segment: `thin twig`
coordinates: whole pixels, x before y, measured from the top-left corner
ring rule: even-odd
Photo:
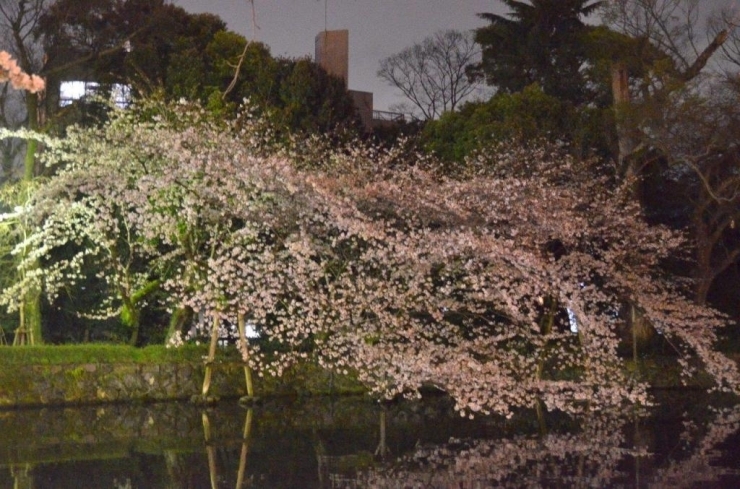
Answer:
[[[738,197],[738,193],[736,192],[729,198],[720,196],[715,194],[709,182],[698,166],[693,163],[690,158],[684,158],[684,162],[697,174],[701,181],[706,191],[710,197],[718,203],[731,203]],[[704,155],[708,155],[709,151],[708,153]]]
[[[251,7],[252,27],[252,39],[248,39],[236,65],[234,75],[229,85],[223,93],[222,96],[223,101],[227,96],[235,87],[238,81],[240,69],[246,57],[248,49],[256,36],[256,31],[260,29],[256,22],[256,13],[254,0],[247,0]]]

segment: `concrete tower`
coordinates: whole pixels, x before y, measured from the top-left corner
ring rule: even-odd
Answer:
[[[321,32],[316,36],[315,43],[315,61],[330,74],[340,78],[344,81],[345,87],[348,87],[348,59],[349,55],[348,30],[326,30]]]

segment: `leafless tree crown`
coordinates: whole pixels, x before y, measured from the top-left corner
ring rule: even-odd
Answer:
[[[473,39],[473,34],[452,30],[438,32],[423,41],[381,61],[378,76],[397,88],[407,97],[426,119],[434,119],[446,111],[452,111],[476,90],[476,84],[470,80],[466,74],[466,68],[478,59],[480,52]]]

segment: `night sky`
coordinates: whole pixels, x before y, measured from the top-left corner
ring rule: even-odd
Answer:
[[[349,89],[374,92],[375,109],[386,110],[392,104],[405,101],[398,92],[376,76],[380,60],[396,53],[441,29],[467,30],[487,25],[475,15],[480,12],[506,13],[500,2],[492,0],[327,0],[326,28],[331,29],[349,29],[350,45]],[[256,19],[259,30],[252,32],[251,8],[248,0],[172,0],[189,12],[210,12],[218,15],[227,22],[230,29],[267,44],[275,56],[283,55],[293,57],[314,56],[314,36],[325,28],[325,0],[255,0]]]
[[[483,12],[506,13],[508,9],[498,0],[326,0],[326,17],[325,12],[325,0],[254,0],[258,30],[253,31],[250,0],[171,0],[175,4],[191,12],[211,12],[225,20],[229,28],[247,37],[267,44],[275,56],[301,57],[314,55],[314,38],[322,29],[349,29],[350,45],[349,89],[374,92],[374,105],[377,110],[387,110],[391,104],[405,101],[399,92],[378,78],[376,74],[381,60],[419,42],[436,31],[444,29],[468,30],[487,25],[475,14]],[[705,13],[724,6],[740,12],[740,0],[700,0],[699,7]]]

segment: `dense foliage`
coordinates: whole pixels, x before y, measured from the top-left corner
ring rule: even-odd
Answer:
[[[354,107],[341,80],[331,76],[309,59],[274,58],[266,45],[248,40],[243,36],[227,29],[224,20],[210,14],[192,14],[166,1],[60,0],[43,9],[35,33],[43,42],[46,60],[43,72],[55,88],[50,92],[49,113],[58,113],[58,86],[61,81],[78,80],[97,83],[103,93],[117,83],[128,87],[135,97],[161,95],[170,100],[182,98],[199,101],[212,109],[232,116],[234,109],[246,98],[281,132],[321,132],[356,125],[357,119]],[[59,113],[58,122],[64,126],[77,117],[71,107]]]
[[[736,12],[693,0],[533,1],[499,1],[510,10],[504,15],[482,14],[490,24],[475,31],[483,53],[482,63],[472,66],[469,72],[483,78],[498,91],[490,100],[468,104],[425,125],[423,133],[424,146],[446,160],[449,172],[465,171],[465,158],[487,150],[491,144],[507,140],[528,141],[538,137],[567,146],[575,157],[594,155],[614,161],[618,177],[631,185],[633,196],[650,220],[690,231],[693,257],[688,263],[683,256],[674,256],[675,266],[694,279],[692,298],[699,304],[711,303],[737,318],[740,242],[736,225],[739,210],[736,172],[737,68],[740,64],[740,42]],[[586,17],[598,11],[602,25],[585,24]]]
[[[576,105],[580,105],[595,101],[602,95],[598,92],[604,88],[594,84],[587,74],[585,67],[589,59],[588,43],[584,42],[590,29],[584,22],[585,17],[595,12],[605,2],[586,0],[533,0],[529,2],[514,0],[501,0],[511,11],[504,16],[485,12],[479,15],[490,24],[475,30],[475,39],[482,47],[482,61],[471,70],[504,93],[516,93],[533,84],[541,86],[545,93]]]
[[[572,154],[579,156],[598,155],[604,157],[612,154],[615,141],[612,110],[592,107],[575,107],[571,103],[546,94],[538,85],[531,85],[516,93],[498,93],[486,102],[467,103],[457,112],[446,112],[437,120],[427,122],[422,133],[422,140],[427,149],[454,167],[464,167],[465,158],[504,141],[513,141],[526,145],[528,141],[545,140],[568,145]]]

